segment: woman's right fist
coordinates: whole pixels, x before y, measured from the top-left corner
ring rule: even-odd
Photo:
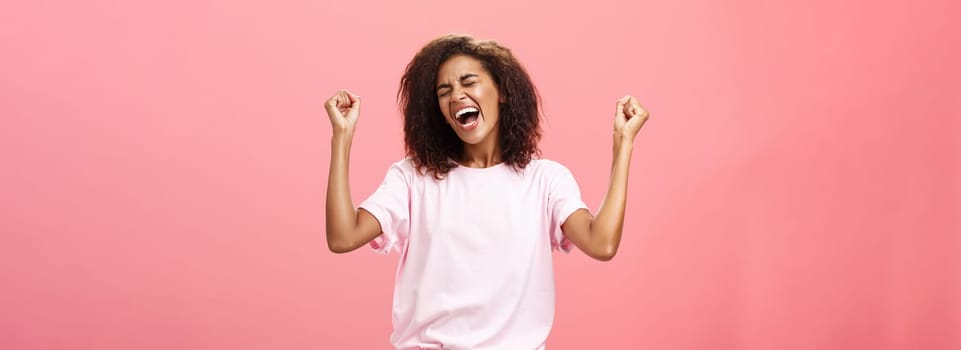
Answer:
[[[347,132],[352,134],[356,126],[359,117],[360,107],[360,97],[351,93],[346,90],[340,90],[325,102],[325,108],[335,132]]]

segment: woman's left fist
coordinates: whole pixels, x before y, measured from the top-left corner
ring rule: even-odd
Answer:
[[[626,95],[617,101],[615,114],[614,129],[615,137],[623,137],[628,141],[632,141],[641,128],[649,118],[649,112],[641,106],[637,99],[630,95]]]

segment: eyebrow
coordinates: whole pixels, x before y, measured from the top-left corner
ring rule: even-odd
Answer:
[[[470,78],[477,77],[478,77],[478,75],[473,73],[469,73],[462,75],[458,80],[463,81]],[[446,83],[437,86],[436,90],[440,90],[444,88],[451,88],[451,85]]]

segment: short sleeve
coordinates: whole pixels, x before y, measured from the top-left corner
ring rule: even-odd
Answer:
[[[566,253],[572,249],[573,245],[564,235],[561,227],[570,215],[579,209],[587,209],[586,204],[582,201],[579,187],[572,173],[566,167],[556,162],[551,172],[551,180],[549,188],[548,203],[551,218],[550,237],[552,249],[561,250]]]
[[[379,253],[386,254],[396,247],[403,247],[409,235],[410,227],[410,189],[409,172],[405,171],[408,165],[404,161],[393,164],[389,169],[383,181],[373,194],[358,207],[367,211],[374,216],[381,226],[382,233],[369,243],[370,247]]]

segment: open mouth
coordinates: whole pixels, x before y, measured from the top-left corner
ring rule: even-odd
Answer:
[[[459,124],[460,123],[463,126],[469,125],[475,122],[478,118],[480,113],[478,109],[474,107],[465,107],[457,112],[455,118]]]

